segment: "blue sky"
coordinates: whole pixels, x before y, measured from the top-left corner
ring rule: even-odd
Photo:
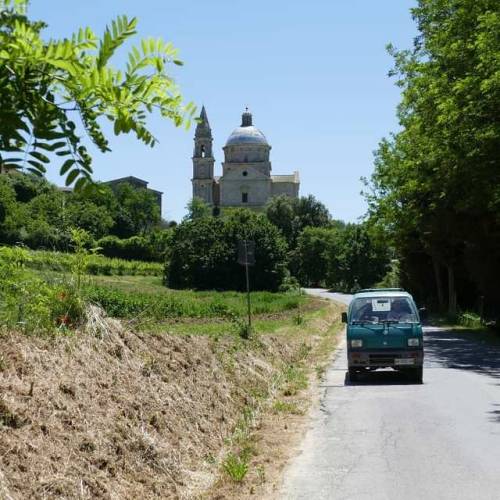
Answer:
[[[335,218],[353,222],[365,213],[366,205],[361,195],[360,176],[370,176],[373,169],[373,152],[381,138],[398,128],[395,111],[400,91],[387,76],[393,62],[384,48],[389,41],[399,48],[409,48],[417,32],[409,11],[416,1],[403,0],[312,0],[308,2],[292,0],[210,0],[141,0],[92,0],[80,1],[54,0],[31,0],[30,17],[45,20],[49,25],[45,36],[59,37],[68,36],[80,26],[91,26],[99,35],[114,16],[122,14],[139,17],[137,43],[142,36],[161,36],[178,47],[185,66],[174,69],[174,75],[186,98],[206,107],[213,134],[217,173],[221,171],[222,147],[232,130],[239,125],[244,107],[248,105],[253,114],[254,124],[262,130],[272,146],[271,157],[274,175],[300,170],[302,195],[313,194],[327,206]],[[164,218],[178,220],[185,214],[185,206],[191,196],[193,129],[187,132],[158,117],[151,117],[149,124],[160,143],[152,150],[129,136],[111,137],[111,153],[94,155],[95,177],[101,181],[133,174],[149,181],[151,187],[164,192]],[[125,61],[126,50],[122,50],[112,62],[118,67]],[[60,184],[55,165],[48,177]]]

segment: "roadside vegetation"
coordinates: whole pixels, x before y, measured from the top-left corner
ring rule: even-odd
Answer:
[[[339,311],[330,304],[306,296],[295,289],[278,293],[252,292],[254,327],[248,340],[241,330],[246,309],[245,295],[239,292],[168,290],[159,277],[139,275],[88,275],[85,270],[93,255],[86,248],[86,233],[73,231],[74,250],[69,274],[54,271],[52,266],[29,268],[30,252],[24,249],[2,247],[0,254],[0,312],[1,328],[0,388],[2,392],[0,411],[0,452],[7,459],[0,486],[8,495],[33,496],[65,496],[106,494],[112,491],[139,497],[158,497],[200,494],[214,486],[232,491],[233,484],[252,485],[257,477],[263,480],[268,470],[255,437],[261,421],[273,415],[300,415],[307,406],[307,397],[299,401],[315,361],[309,354],[327,337],[330,351]],[[60,460],[72,464],[62,477],[52,471]],[[30,383],[26,395],[21,388],[27,379]],[[31,468],[21,469],[27,459]],[[121,317],[121,322],[106,316]]]

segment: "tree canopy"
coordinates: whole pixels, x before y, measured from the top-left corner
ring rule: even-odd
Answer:
[[[500,170],[498,152],[500,148],[500,21],[500,4],[495,0],[420,0],[412,12],[420,32],[411,50],[388,49],[395,59],[393,75],[398,77],[397,84],[402,90],[402,100],[398,108],[401,131],[382,141],[376,154],[375,171],[371,179],[368,198],[372,223],[383,227],[399,255],[403,281],[423,298],[434,300],[442,307],[447,304],[450,312],[455,314],[457,303],[469,308],[483,294],[498,306],[500,302],[498,283],[500,276]]]
[[[72,37],[59,40],[44,40],[42,34],[46,23],[30,20],[27,15],[28,0],[0,0],[0,171],[23,168],[27,171],[39,174],[44,174],[52,156],[61,158],[60,174],[65,176],[66,186],[74,184],[76,189],[83,188],[92,177],[92,162],[85,143],[88,138],[102,153],[110,150],[99,119],[105,118],[112,122],[115,134],[132,133],[145,144],[153,146],[157,140],[148,129],[146,119],[148,114],[156,111],[177,125],[188,124],[195,110],[193,103],[184,104],[182,97],[168,70],[172,64],[182,64],[173,45],[160,39],[146,38],[130,49],[125,69],[116,69],[111,63],[112,57],[119,48],[136,34],[137,19],[121,16],[111,22],[100,39],[89,27],[78,29]]]

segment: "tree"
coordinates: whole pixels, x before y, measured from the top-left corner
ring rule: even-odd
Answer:
[[[458,303],[465,307],[473,305],[478,294],[487,294],[491,303],[500,306],[500,293],[495,285],[500,278],[500,248],[492,243],[500,238],[500,171],[498,157],[500,146],[500,84],[498,78],[500,67],[500,12],[496,0],[420,0],[412,12],[420,31],[411,51],[399,51],[389,48],[395,59],[395,69],[392,74],[400,76],[397,83],[402,89],[402,101],[398,109],[401,131],[381,143],[376,156],[375,169],[368,197],[372,219],[384,229],[398,253],[402,278],[411,289],[416,289],[427,298],[435,299],[442,308],[446,304],[450,313],[455,314]]]
[[[326,227],[330,225],[331,217],[327,208],[312,195],[306,197],[296,198],[292,198],[285,195],[282,195],[271,198],[266,207],[266,213],[267,217],[281,232],[287,241],[290,247],[294,247],[298,237],[302,230],[306,227]]]
[[[91,158],[81,136],[85,135],[102,153],[110,150],[100,123],[101,117],[112,121],[115,134],[134,132],[137,139],[152,147],[157,141],[146,125],[147,114],[155,110],[178,125],[189,124],[189,119],[195,111],[193,104],[183,105],[180,93],[167,71],[170,64],[179,64],[177,49],[159,39],[143,39],[139,47],[132,47],[125,70],[117,70],[109,63],[116,50],[136,34],[137,18],[118,17],[107,28],[99,40],[90,28],[80,28],[70,39],[43,41],[42,33],[45,23],[31,21],[27,16],[28,0],[0,0],[0,173],[7,170],[23,168],[36,174],[43,174],[52,155],[61,158],[60,174],[66,176],[66,185],[74,185],[77,190],[89,184],[92,172]]]
[[[366,225],[362,224],[347,224],[344,229],[336,232],[329,249],[327,282],[329,286],[347,292],[352,292],[362,288],[371,287],[382,279],[388,270],[390,262],[387,248],[374,239]]]
[[[193,197],[188,203],[186,207],[187,213],[183,220],[187,221],[210,216],[211,214],[211,210],[208,204],[202,199],[198,197]]]
[[[161,222],[161,216],[159,207],[155,195],[149,191],[141,188],[137,189],[126,183],[118,185],[115,191],[115,195],[118,207],[115,217],[115,223],[111,232],[116,235],[122,238],[127,238],[136,235],[142,235],[151,230]]]
[[[298,237],[295,255],[295,266],[297,269],[297,276],[301,284],[305,286],[321,286],[326,283],[329,272],[330,258],[329,260],[331,250],[335,243],[336,238],[338,238],[338,229],[326,228],[306,227]]]
[[[286,274],[286,245],[275,226],[270,223],[263,214],[257,214],[245,209],[238,209],[223,217],[204,217],[182,222],[174,230],[166,269],[165,282],[172,288],[222,289],[239,290],[245,289],[245,273],[237,261],[238,240],[247,239],[255,240],[255,265],[251,270],[251,288],[255,290],[267,290],[276,291],[282,283]]]

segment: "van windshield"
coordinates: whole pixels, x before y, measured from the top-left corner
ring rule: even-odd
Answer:
[[[351,322],[360,322],[379,323],[387,321],[399,323],[414,323],[418,322],[416,311],[410,299],[406,297],[371,297],[367,298],[358,298],[353,302],[351,316]]]

